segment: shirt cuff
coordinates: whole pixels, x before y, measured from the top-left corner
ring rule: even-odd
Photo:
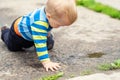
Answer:
[[[48,58],[46,59],[40,60],[41,62],[50,61],[50,58]]]

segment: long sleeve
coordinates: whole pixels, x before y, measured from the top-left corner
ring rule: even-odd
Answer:
[[[35,22],[31,25],[32,35],[34,41],[35,49],[36,47],[36,52],[38,56],[38,58],[41,62],[42,61],[50,60],[47,48],[47,42],[46,44],[47,38],[47,30],[49,26],[48,23],[41,21],[37,21]]]

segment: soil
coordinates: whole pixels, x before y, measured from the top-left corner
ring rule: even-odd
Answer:
[[[76,22],[70,26],[68,27],[63,27],[56,29],[52,30],[54,34],[55,41],[55,45],[53,50],[49,51],[50,56],[52,61],[59,62],[60,62],[62,67],[59,71],[54,72],[48,71],[50,72],[46,72],[38,60],[35,52],[34,47],[30,48],[23,52],[10,52],[6,47],[4,43],[0,40],[0,80],[35,80],[45,76],[57,73],[61,71],[65,73],[63,77],[59,80],[64,80],[71,77],[75,76],[79,76],[84,72],[89,70],[93,73],[97,73],[101,72],[108,73],[108,74],[116,71],[116,72],[120,71],[120,70],[105,71],[101,71],[97,69],[97,66],[103,63],[109,63],[114,61],[115,60],[120,58],[120,35],[119,37],[120,29],[120,20],[114,19],[106,15],[99,13],[97,13],[88,9],[79,6],[78,9],[78,18]],[[0,24],[3,25],[7,23],[9,27],[13,20],[22,15],[26,14],[34,9],[38,8],[44,5],[46,1],[47,0],[42,0],[38,1],[32,0],[27,1],[23,0],[1,0],[0,5]],[[98,57],[92,57],[92,58],[88,56],[90,54],[97,54],[100,56]]]

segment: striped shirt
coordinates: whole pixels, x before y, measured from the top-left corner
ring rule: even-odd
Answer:
[[[49,25],[47,18],[46,19],[45,9],[43,6],[41,9],[37,9],[34,11],[22,17],[22,18],[18,24],[18,27],[19,31],[23,38],[29,41],[34,41],[34,43],[38,57],[39,60],[42,61],[50,60],[49,57],[47,47],[46,40],[47,42],[47,33],[52,29]]]

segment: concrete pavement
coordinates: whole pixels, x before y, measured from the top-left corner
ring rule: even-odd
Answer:
[[[116,72],[108,75],[103,73],[98,73],[91,75],[86,76],[82,76],[70,79],[67,80],[120,80],[120,72]]]
[[[69,79],[67,80],[120,80],[120,72],[113,72],[115,73],[108,74],[102,73],[98,73],[90,75],[85,76],[81,76]],[[110,1],[104,0],[97,0],[95,1],[100,2],[104,4],[109,5],[115,8],[120,10],[120,2],[119,4],[120,0],[113,0],[115,1],[109,0]]]
[[[103,14],[94,12],[94,11],[87,9],[83,7],[78,7],[78,11],[79,17],[75,24],[74,23],[71,27],[67,28],[54,29],[53,31],[55,34],[55,39],[56,41],[55,48],[49,53],[53,56],[51,56],[54,61],[58,61],[64,64],[63,70],[66,75],[61,78],[60,80],[66,80],[64,79],[75,80],[99,80],[97,79],[104,80],[116,80],[120,79],[119,76],[119,71],[115,71],[115,75],[112,70],[109,75],[107,75],[103,73],[100,73],[94,68],[101,63],[107,62],[111,62],[116,59],[120,58],[120,48],[119,44],[120,42],[120,38],[119,33],[120,35],[120,29],[119,24],[120,26],[120,20],[117,20]],[[8,51],[6,47],[2,41],[0,39],[0,80],[33,80],[37,78],[39,78],[43,76],[54,74],[55,73],[49,72],[45,72],[45,70],[39,65],[37,61],[37,57],[35,54],[34,50],[30,50],[25,52],[17,52],[15,53]],[[33,0],[26,1],[24,0],[15,0],[17,1],[11,0],[0,0],[0,23],[5,24],[6,22],[9,26],[13,20],[17,17],[25,14],[35,9],[40,7],[45,4],[44,0],[37,1]],[[85,71],[83,70],[90,69],[94,73],[98,73],[86,76],[82,76],[71,79],[69,79],[69,75],[74,74],[72,75],[79,76],[80,72]],[[100,58],[92,58],[87,57],[88,53],[99,52],[106,53]],[[109,0],[109,4],[111,2],[112,6],[118,4],[115,2],[120,1],[120,0]],[[104,0],[104,1],[108,2],[105,0]],[[17,6],[20,5],[22,6]]]

